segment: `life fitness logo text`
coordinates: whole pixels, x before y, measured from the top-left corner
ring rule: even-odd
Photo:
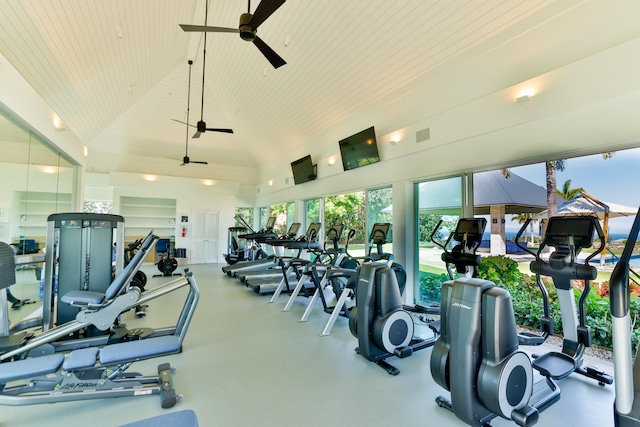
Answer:
[[[462,308],[467,310],[471,310],[471,307],[457,302],[456,302],[451,305],[454,307]]]

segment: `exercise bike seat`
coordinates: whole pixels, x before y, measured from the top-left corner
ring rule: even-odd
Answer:
[[[560,352],[548,352],[534,359],[531,366],[544,376],[557,380],[562,379],[568,376],[576,370],[578,366],[576,360],[567,354]]]

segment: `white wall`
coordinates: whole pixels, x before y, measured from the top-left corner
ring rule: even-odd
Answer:
[[[364,188],[374,188],[404,180],[414,181],[468,171],[485,169],[622,149],[640,145],[640,126],[637,113],[640,97],[640,37],[628,41],[534,76],[507,87],[489,85],[483,81],[491,77],[482,74],[484,61],[500,61],[500,52],[491,52],[466,66],[479,72],[468,82],[460,75],[446,75],[389,99],[370,106],[302,144],[298,152],[261,171],[261,181],[257,188],[257,205],[266,205],[326,194],[337,194]],[[343,172],[337,141],[372,125],[376,127],[381,162],[359,169]],[[318,166],[318,180],[294,187],[291,178],[290,162],[308,153]],[[520,91],[530,87],[536,94],[528,104],[522,105],[514,102]],[[431,139],[416,143],[416,131],[430,128]],[[394,145],[389,142],[395,135],[401,140]],[[332,157],[337,161],[332,167],[327,164]],[[481,86],[481,90],[475,89],[471,83]]]
[[[602,10],[602,20],[592,32],[575,34],[575,49],[570,56],[557,56],[553,40],[547,40],[544,26],[532,29],[524,34],[514,34],[499,48],[462,63],[447,74],[431,73],[427,79],[406,86],[307,140],[293,153],[262,169],[256,191],[256,205],[264,206],[297,200],[393,185],[395,198],[400,196],[402,203],[410,203],[406,186],[417,181],[463,173],[618,150],[640,146],[640,122],[637,115],[640,96],[640,28],[633,34],[616,34],[614,12]],[[381,162],[351,171],[342,171],[338,141],[373,125],[376,129]],[[411,218],[406,209],[394,213],[394,229],[404,229],[402,243],[395,232],[394,245],[400,251],[395,258],[410,270],[415,261],[407,244],[412,243]],[[290,162],[308,154],[317,165],[318,179],[298,186],[292,184]],[[520,69],[499,68],[508,56],[522,58]],[[525,90],[531,90],[534,97],[523,106],[515,100]],[[417,143],[416,133],[426,128],[430,129],[430,139]],[[394,136],[400,139],[396,144],[389,143]],[[572,25],[561,20],[553,25]],[[328,160],[336,161],[331,167]]]
[[[240,183],[228,181],[214,181],[207,186],[202,179],[156,176],[156,181],[146,181],[144,175],[119,172],[112,172],[108,177],[108,185],[112,189],[114,214],[120,214],[120,197],[126,196],[176,199],[176,222],[175,237],[176,247],[186,248],[190,252],[190,237],[181,238],[180,214],[191,214],[196,211],[203,210],[217,211],[219,216],[218,233],[218,259],[222,262],[222,254],[226,252],[227,229],[235,224],[234,216],[237,203],[237,196],[240,190]],[[87,181],[94,184],[105,183],[107,176],[96,174],[87,173]],[[94,194],[107,189],[93,186],[87,194]]]

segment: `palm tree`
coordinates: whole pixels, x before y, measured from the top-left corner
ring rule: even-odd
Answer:
[[[558,192],[557,188],[556,175],[556,171],[563,171],[567,165],[567,159],[558,159],[560,160],[549,161],[545,163],[546,175],[547,208],[547,218],[557,215],[557,198]],[[604,159],[611,159],[616,152],[606,152],[601,154]],[[501,169],[501,173],[507,178],[511,177],[511,172],[509,168]],[[541,227],[542,225],[541,235],[544,236],[546,229],[546,221],[541,219]]]
[[[566,200],[572,200],[580,196],[580,194],[585,190],[581,187],[575,188],[571,188],[571,184],[572,180],[570,179],[565,181],[562,187],[562,190],[556,190],[557,195],[561,197]]]
[[[528,220],[526,219],[531,219],[529,226],[529,232],[530,242],[532,246],[534,243],[534,223],[538,221],[538,219],[534,219],[534,213],[520,213],[512,216],[511,221],[518,221],[519,224],[522,224]]]

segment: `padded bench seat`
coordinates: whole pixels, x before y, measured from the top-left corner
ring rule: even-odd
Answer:
[[[72,351],[66,358],[62,366],[64,370],[71,371],[80,369],[93,367],[95,364],[99,350],[99,348],[94,347],[90,347]]]
[[[73,305],[76,304],[88,304],[97,305],[102,303],[105,299],[105,294],[100,292],[80,290],[75,290],[67,293],[61,297],[61,301],[67,304]]]
[[[100,363],[104,365],[143,359],[163,354],[175,353],[179,351],[181,346],[180,339],[174,335],[158,337],[109,345],[101,349],[99,356]]]
[[[196,414],[193,410],[183,410],[170,413],[123,425],[120,427],[198,427],[198,422]]]
[[[70,371],[93,367],[98,357],[102,365],[115,364],[149,358],[159,355],[179,352],[181,345],[179,338],[174,335],[166,336],[108,345],[101,349],[94,347],[74,350],[65,358],[63,354],[55,354],[10,362],[0,363],[0,385],[12,381],[56,372],[62,366],[64,370]]]
[[[0,384],[5,384],[12,381],[29,377],[43,375],[55,372],[59,369],[63,362],[64,358],[64,354],[55,354],[45,356],[25,359],[11,362],[0,363]]]

